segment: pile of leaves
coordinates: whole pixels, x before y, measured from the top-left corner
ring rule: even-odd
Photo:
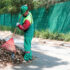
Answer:
[[[16,48],[17,52],[15,53],[12,52],[7,50],[4,48],[3,49],[1,45],[5,43],[7,41],[3,40],[0,40],[0,63],[3,64],[7,64],[8,63],[17,64],[15,65],[20,64],[23,62],[23,58],[25,53],[21,50],[19,48],[18,49],[16,45]]]

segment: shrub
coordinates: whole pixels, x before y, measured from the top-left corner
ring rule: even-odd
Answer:
[[[35,37],[37,37],[47,39],[51,39],[64,41],[70,41],[70,33],[66,34],[62,33],[56,33],[58,32],[52,33],[47,30],[45,31],[35,31]]]

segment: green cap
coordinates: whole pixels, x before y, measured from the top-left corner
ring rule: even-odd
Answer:
[[[27,5],[23,5],[22,7],[21,5],[21,14],[23,14],[28,10],[28,6]]]

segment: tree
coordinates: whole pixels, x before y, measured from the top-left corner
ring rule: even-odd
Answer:
[[[0,0],[0,13],[18,13],[20,11],[20,7],[25,4],[28,4],[30,11],[32,9],[36,9],[41,7],[45,7],[48,8],[56,3],[67,1],[70,1],[68,0]]]

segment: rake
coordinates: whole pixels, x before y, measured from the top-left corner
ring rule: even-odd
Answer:
[[[11,38],[3,44],[2,44],[1,48],[2,47],[9,51],[16,53],[16,49],[15,44],[13,38],[15,35],[15,33],[17,29],[17,26],[14,30],[14,31]],[[22,16],[21,16],[18,22],[20,21]]]

